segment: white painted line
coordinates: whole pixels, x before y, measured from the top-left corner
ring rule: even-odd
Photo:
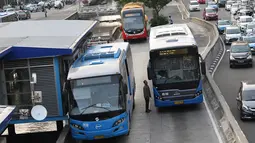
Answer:
[[[221,136],[217,127],[214,119],[213,118],[212,114],[209,108],[206,100],[204,100],[204,103],[207,111],[210,119],[212,123],[212,125],[218,139],[219,143],[223,143]]]
[[[214,73],[218,70],[217,69],[221,62],[226,52],[226,49],[225,44],[220,36],[220,39],[223,45],[223,53],[221,57],[214,70],[212,73],[212,78],[214,77]]]

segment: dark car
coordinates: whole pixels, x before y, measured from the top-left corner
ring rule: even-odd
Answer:
[[[254,119],[255,117],[255,83],[253,82],[243,82],[245,81],[241,82],[241,86],[240,86],[238,94],[236,99],[237,101],[237,107],[240,112],[240,118],[241,120],[250,119]]]
[[[203,19],[208,20],[218,20],[218,13],[216,9],[215,8],[207,7],[208,8],[204,8],[203,15]]]
[[[227,50],[230,52],[229,57],[229,62],[230,68],[233,68],[234,66],[241,65],[249,65],[251,67],[253,66],[253,62],[251,50],[249,46],[248,42],[242,41],[236,41],[231,44],[230,50]]]

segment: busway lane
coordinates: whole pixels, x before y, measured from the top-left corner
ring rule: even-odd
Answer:
[[[147,78],[147,73],[146,69],[149,56],[149,47],[148,42],[132,42],[131,47],[133,58],[135,73],[137,88],[135,100],[136,100],[136,108],[133,114],[131,131],[129,136],[125,136],[106,140],[96,141],[87,141],[83,143],[151,143],[157,143],[155,142],[164,143],[204,143],[210,141],[210,143],[218,143],[218,140],[213,129],[211,121],[208,115],[208,113],[204,104],[202,104],[195,106],[191,106],[172,108],[166,108],[159,111],[155,108],[153,102],[151,105],[152,112],[148,114],[144,113],[145,109],[144,101],[142,93],[142,89],[143,85],[142,81]],[[167,15],[170,13],[174,13],[173,18],[177,23],[177,21],[181,23],[181,15],[177,13],[178,11],[177,7],[170,6],[165,8],[162,12],[162,14]],[[196,28],[199,26],[191,26],[191,28]],[[205,40],[203,45],[209,41]],[[198,41],[202,41],[201,40],[198,36]],[[196,31],[196,29],[192,29],[192,31]]]
[[[214,74],[214,79],[216,83],[219,87],[223,95],[229,106],[231,111],[238,123],[250,143],[255,143],[255,135],[254,137],[255,129],[255,122],[253,121],[244,122],[240,120],[239,111],[238,113],[236,102],[236,97],[238,93],[238,89],[240,86],[240,82],[244,80],[250,80],[255,81],[254,70],[255,72],[255,67],[251,68],[238,68],[230,69],[229,64],[229,53],[225,53],[223,58]],[[219,12],[219,16],[221,19],[232,20],[230,13],[223,8],[220,8]],[[199,14],[199,12],[191,12],[191,16],[202,18],[202,10]],[[231,47],[227,44],[224,48],[228,49]],[[188,6],[188,2],[189,1],[185,0],[185,5]],[[220,36],[223,38],[223,35]]]

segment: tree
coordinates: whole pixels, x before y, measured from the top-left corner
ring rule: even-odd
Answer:
[[[140,1],[144,2],[145,6],[146,6],[153,9],[154,10],[156,15],[154,16],[159,16],[159,12],[170,2],[173,0],[142,0]]]
[[[130,2],[136,2],[141,0],[113,0],[119,3],[120,5],[124,5]]]
[[[159,26],[160,25],[164,25],[169,23],[168,18],[162,15],[157,15],[157,14],[154,10],[153,14],[153,18],[149,21],[151,22],[149,22],[151,27]]]

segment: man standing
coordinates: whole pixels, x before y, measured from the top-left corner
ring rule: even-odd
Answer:
[[[143,81],[144,83],[143,91],[146,105],[145,108],[146,108],[145,112],[148,113],[152,110],[149,109],[149,102],[151,97],[150,88],[148,85],[148,82],[145,80]]]

